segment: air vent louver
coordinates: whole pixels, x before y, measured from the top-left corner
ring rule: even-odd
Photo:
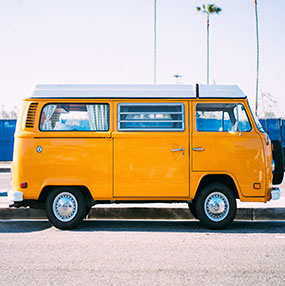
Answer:
[[[26,121],[25,126],[27,128],[33,128],[34,126],[34,122],[37,108],[38,104],[39,103],[31,103],[29,107]]]

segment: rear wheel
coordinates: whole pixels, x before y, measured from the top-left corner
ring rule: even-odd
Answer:
[[[219,183],[214,183],[208,185],[202,189],[197,199],[196,206],[197,215],[199,219],[204,226],[208,228],[215,229],[221,229],[227,227],[233,220],[235,216],[236,212],[236,201],[235,197],[230,188],[223,184]]]
[[[86,214],[87,208],[85,199],[83,195],[79,189],[71,187],[59,187],[53,189],[49,194],[46,200],[46,213],[49,220],[56,228],[63,229],[71,229],[77,227],[82,221]]]

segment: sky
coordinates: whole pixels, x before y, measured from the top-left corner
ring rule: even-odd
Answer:
[[[78,83],[109,84],[107,83],[132,84],[154,83],[154,0],[0,0],[0,108],[12,109],[21,105],[22,99],[30,95],[35,84]],[[175,74],[182,74],[182,84],[206,83],[206,16],[196,11],[196,6],[206,2],[202,0],[157,0],[157,84],[176,84]],[[216,3],[222,10],[221,14],[210,16],[210,83],[223,84],[237,84],[248,96],[252,109],[255,103],[256,67],[256,38],[254,0],[219,0],[208,3]],[[285,45],[285,0],[258,0],[258,7],[260,31],[260,92],[270,93],[277,103],[274,111],[276,115],[285,117],[285,93],[283,89],[285,81],[285,61],[284,57]]]

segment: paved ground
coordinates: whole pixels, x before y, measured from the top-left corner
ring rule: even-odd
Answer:
[[[235,222],[229,229],[222,231],[209,231],[200,227],[199,223],[186,221],[85,221],[79,229],[72,231],[59,231],[54,228],[46,221],[0,221],[0,239],[1,251],[0,274],[0,285],[150,285],[280,285],[285,285],[285,222]]]
[[[178,220],[86,220],[78,229],[71,231],[60,231],[51,226],[47,220],[0,220],[0,285],[71,285],[194,285],[285,285],[285,222],[253,222],[235,221],[228,229],[220,231],[210,231],[201,227],[199,221]],[[10,188],[10,173],[0,173],[0,192]],[[259,207],[277,207],[281,204],[285,207],[282,200],[277,203],[272,201],[267,204],[255,204]],[[285,198],[285,182],[282,186],[282,197]],[[162,204],[155,207],[169,207],[169,205]],[[171,207],[185,207],[182,203]],[[0,206],[3,201],[4,197],[0,197]]]
[[[0,192],[7,191],[5,190],[12,189],[11,182],[11,173],[7,173],[3,172],[2,174],[0,171]]]

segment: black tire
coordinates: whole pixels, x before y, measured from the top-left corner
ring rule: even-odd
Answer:
[[[230,188],[223,184],[219,183],[213,183],[204,187],[197,198],[196,205],[197,216],[202,224],[204,226],[211,229],[222,229],[228,226],[233,220],[236,214],[236,200],[234,195]],[[216,210],[214,205],[210,208],[210,202],[218,204]]]
[[[284,173],[285,171],[285,147],[282,147],[283,155],[283,163]]]
[[[85,217],[87,217],[90,212],[91,208],[92,207],[88,206],[86,208],[86,213]]]
[[[198,219],[196,208],[196,202],[194,199],[192,202],[188,203],[188,206],[191,213],[195,219]]]
[[[273,150],[272,155],[275,165],[275,169],[273,173],[273,179],[272,183],[275,185],[276,184],[281,184],[283,179],[284,173],[284,158],[282,146],[280,141],[276,140],[272,140]]]
[[[53,189],[52,189],[47,198],[45,203],[46,209],[46,213],[49,220],[56,228],[64,230],[68,229],[72,229],[78,226],[86,215],[87,208],[86,203],[84,196],[80,190],[76,188],[72,187],[58,187]]]

